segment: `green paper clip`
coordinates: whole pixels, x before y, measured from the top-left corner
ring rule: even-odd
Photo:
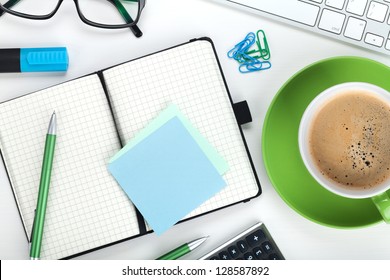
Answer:
[[[259,49],[256,49],[246,52],[247,55],[251,55],[252,57],[257,59],[260,58],[264,59],[265,60],[269,60],[271,56],[270,53],[270,51],[265,33],[263,30],[258,30],[256,34],[257,39],[256,44],[258,48]],[[258,55],[252,55],[256,53],[258,53]]]

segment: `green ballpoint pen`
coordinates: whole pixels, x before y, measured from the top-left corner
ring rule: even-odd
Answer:
[[[51,174],[52,166],[53,162],[55,145],[56,139],[56,115],[54,111],[50,120],[48,131],[46,137],[45,147],[42,166],[40,182],[38,195],[37,206],[35,211],[35,215],[31,237],[30,250],[30,260],[38,260],[40,256],[42,241],[44,224],[48,197]]]
[[[204,237],[192,241],[188,243],[186,243],[171,251],[156,259],[159,260],[175,260],[188,253],[192,251],[203,243],[208,237]]]

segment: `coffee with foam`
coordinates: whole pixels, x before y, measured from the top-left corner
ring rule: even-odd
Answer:
[[[314,117],[308,134],[310,155],[322,174],[342,187],[350,189],[365,188],[373,188],[390,178],[390,105],[385,101],[367,90],[356,89],[354,90],[346,90],[327,101],[318,110]]]

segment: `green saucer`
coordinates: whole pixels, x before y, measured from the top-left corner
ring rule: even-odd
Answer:
[[[375,61],[356,57],[337,57],[320,61],[310,65],[298,72],[285,83],[276,95],[269,108],[264,123],[262,137],[262,149],[265,166],[269,177],[273,185],[279,194],[289,206],[306,218],[323,225],[339,228],[350,228],[368,226],[383,221],[377,209],[370,199],[351,199],[338,196],[321,187],[311,176],[304,165],[299,152],[298,143],[298,130],[301,118],[307,106],[320,92],[334,85],[346,82],[364,82],[371,83],[390,91],[390,68]]]

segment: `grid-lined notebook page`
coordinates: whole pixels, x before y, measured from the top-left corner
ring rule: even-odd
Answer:
[[[114,242],[139,233],[138,225],[134,209],[128,198],[108,172],[107,163],[109,159],[120,147],[111,112],[105,95],[97,75],[91,75],[31,94],[0,104],[0,138],[2,150],[26,231],[30,235],[33,223],[38,191],[46,135],[51,115],[55,109],[57,120],[57,136],[44,230],[41,258],[48,259],[57,259],[70,256],[81,252]]]
[[[200,132],[217,150],[228,163],[229,169],[224,177],[228,185],[223,190],[190,213],[187,217],[207,212],[255,196],[259,190],[243,141],[211,43],[203,39],[145,57],[104,71],[104,75],[116,119],[122,139],[126,143],[131,139],[163,110],[170,104],[176,104],[180,110]]]

